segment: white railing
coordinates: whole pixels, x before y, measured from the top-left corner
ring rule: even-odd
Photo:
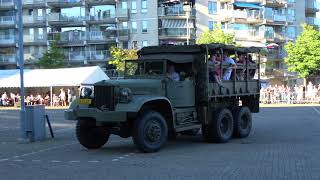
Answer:
[[[82,2],[82,0],[47,0],[48,3],[78,3]]]
[[[13,16],[0,16],[0,24],[7,25],[15,24],[15,17]]]
[[[23,22],[26,23],[38,23],[45,22],[45,18],[42,16],[23,16]]]
[[[52,13],[48,15],[48,21],[58,21],[73,22],[80,22],[86,20],[86,17],[82,16],[69,16],[66,14],[54,13]]]
[[[25,43],[26,42],[45,42],[46,41],[43,36],[44,35],[40,35],[34,36],[26,35],[23,37]]]
[[[0,0],[0,7],[13,6],[14,4],[14,0]]]
[[[87,60],[96,61],[100,61],[107,60],[110,56],[108,51],[106,50],[95,50],[93,51],[74,51],[72,52],[68,51],[64,53],[66,60],[71,61],[82,61]]]
[[[222,10],[221,9],[220,14],[226,18],[232,18],[249,19],[261,19],[262,15],[261,17],[261,12],[259,11],[253,11],[247,10],[249,11],[243,10]]]
[[[44,4],[45,2],[45,0],[23,0],[22,3],[23,1],[23,5],[31,5],[40,4]]]
[[[0,36],[0,44],[11,44],[15,43],[15,37],[13,36]]]
[[[17,57],[13,54],[9,54],[11,55],[0,55],[0,63],[9,63],[7,62],[11,63],[15,63],[16,59],[14,58]]]
[[[287,18],[285,15],[274,15],[273,18],[274,21],[285,22],[286,22]]]

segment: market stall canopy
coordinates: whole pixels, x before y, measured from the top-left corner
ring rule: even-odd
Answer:
[[[42,87],[73,86],[88,85],[93,84],[99,81],[110,79],[103,71],[100,67],[96,66],[91,67],[70,68],[52,69],[24,69],[24,87]],[[20,79],[19,68],[14,70],[0,70],[0,88],[20,87]]]

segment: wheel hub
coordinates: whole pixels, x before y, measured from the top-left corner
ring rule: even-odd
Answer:
[[[161,129],[160,125],[156,122],[155,121],[151,121],[148,125],[146,129],[146,135],[147,139],[151,142],[156,142],[160,140],[161,134]]]

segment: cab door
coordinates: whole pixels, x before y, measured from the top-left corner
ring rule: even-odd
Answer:
[[[168,81],[167,82],[166,91],[167,97],[171,102],[174,108],[175,107],[190,107],[195,105],[195,87],[194,82],[193,80],[177,81],[170,80]]]

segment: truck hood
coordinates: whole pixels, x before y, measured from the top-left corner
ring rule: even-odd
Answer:
[[[108,80],[99,82],[94,85],[101,86],[114,86],[117,88],[128,88],[132,90],[133,95],[143,95],[147,94],[151,95],[163,95],[165,85],[164,87],[164,85],[161,79],[121,79],[117,80]]]

